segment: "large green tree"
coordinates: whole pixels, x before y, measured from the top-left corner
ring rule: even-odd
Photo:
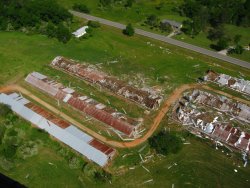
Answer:
[[[161,154],[166,155],[170,153],[176,153],[180,150],[182,146],[182,142],[181,140],[176,134],[163,131],[160,132],[148,140],[150,147],[156,150],[156,152]]]

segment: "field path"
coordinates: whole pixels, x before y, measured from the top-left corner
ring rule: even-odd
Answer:
[[[16,85],[11,85],[1,88],[0,87],[0,92],[5,92],[16,91],[20,92],[25,95],[37,102],[55,114],[59,115],[62,118],[78,127],[80,129],[101,141],[113,147],[122,148],[128,148],[135,147],[141,144],[146,141],[153,134],[160,124],[160,123],[170,108],[172,104],[174,104],[181,96],[183,92],[190,89],[201,88],[208,90],[210,90],[233,99],[244,103],[250,105],[250,101],[249,101],[233,96],[222,91],[217,90],[209,87],[209,86],[198,84],[187,84],[179,87],[175,89],[165,101],[154,120],[150,128],[146,134],[142,137],[130,142],[118,141],[114,141],[107,138],[99,134],[80,123],[69,116],[61,112],[61,111],[40,99],[24,88],[20,86]]]

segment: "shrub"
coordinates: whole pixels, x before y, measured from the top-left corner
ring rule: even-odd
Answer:
[[[72,8],[74,9],[72,10],[74,10],[85,13],[90,13],[90,9],[84,4],[76,4],[78,3],[74,4]]]
[[[22,146],[19,147],[17,152],[20,158],[21,157],[23,159],[25,159],[29,157],[31,157],[37,154],[38,154],[38,144],[33,141],[27,141],[29,142],[25,142]]]
[[[133,36],[134,34],[134,27],[133,29],[132,24],[128,24],[124,30],[123,31],[124,34],[129,36]]]
[[[105,183],[106,182],[111,181],[112,177],[113,176],[109,173],[103,170],[102,171],[98,171],[94,172],[94,179],[97,181]]]
[[[175,134],[167,132],[164,132],[162,131],[156,135],[152,137],[148,140],[150,147],[156,150],[156,152],[161,154],[166,155],[170,153],[176,153],[180,150],[182,146],[182,142],[180,138]]]
[[[88,26],[93,28],[97,28],[101,26],[99,22],[95,21],[90,21],[92,20],[88,21],[88,25],[87,23]]]
[[[56,36],[58,40],[59,41],[65,43],[67,43],[71,38],[71,34],[68,28],[66,27],[61,23],[61,25],[60,23],[57,29]]]
[[[12,111],[10,107],[10,106],[0,103],[0,116],[4,116],[3,117],[8,115],[8,114],[12,113]]]

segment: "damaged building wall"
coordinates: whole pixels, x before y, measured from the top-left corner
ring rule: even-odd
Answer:
[[[243,121],[247,123],[250,123],[250,108],[248,105],[238,102],[235,101],[235,102],[227,98],[227,97],[209,93],[204,91],[198,90],[194,90],[192,94],[188,96],[190,102],[196,103],[208,106],[213,108],[219,111],[226,113],[231,116],[238,119]]]
[[[50,79],[46,77],[41,77],[41,73],[35,73],[33,72],[27,76],[25,80],[32,85],[51,95],[56,99],[64,102],[78,110],[108,125],[122,133],[130,137],[136,136],[138,128],[142,122],[137,121],[134,119],[130,118],[125,115],[110,108],[92,99],[87,96],[83,96],[79,94],[74,90],[70,88],[64,87],[62,84]]]
[[[232,89],[245,94],[250,95],[250,81],[238,78],[232,77],[228,75],[224,74],[220,74],[213,71],[208,71],[207,75],[203,77],[205,81],[210,81],[216,83],[220,85],[225,86]]]
[[[68,59],[58,56],[60,57],[57,57],[52,61],[51,66],[60,70],[66,71],[66,72],[74,75],[91,83],[97,84],[109,90],[114,93],[124,97],[138,103],[143,106],[151,109],[155,109],[159,107],[163,99],[164,98],[157,93],[157,92],[150,88],[143,88],[141,89],[131,86],[115,77],[110,76],[96,69],[92,66],[84,64],[80,64]]]
[[[196,90],[188,96],[183,97],[186,99],[181,99],[177,105],[174,111],[174,117],[195,134],[200,134],[200,133],[204,134],[208,136],[214,140],[219,141],[236,149],[246,152],[250,154],[250,134],[240,130],[239,128],[235,128],[232,124],[222,119],[219,119],[219,116],[216,116],[214,112],[208,112],[206,109],[205,111],[200,109],[199,106],[195,106],[192,100],[196,100],[199,95],[198,94],[197,90]],[[204,105],[201,102],[200,105]]]

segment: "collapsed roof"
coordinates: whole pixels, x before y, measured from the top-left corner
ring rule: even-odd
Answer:
[[[247,105],[239,102],[235,102],[227,98],[227,97],[209,93],[204,91],[196,90],[194,90],[192,94],[188,97],[190,101],[196,103],[208,106],[220,111],[226,113],[231,116],[243,121],[247,123],[250,123],[250,107]]]
[[[250,95],[250,81],[248,80],[241,79],[229,76],[229,75],[224,74],[220,74],[213,71],[208,71],[207,75],[204,78],[205,81],[210,81],[216,83],[220,85],[225,86],[248,95]]]
[[[184,106],[180,105],[176,108],[176,116],[179,121],[184,125],[191,127],[197,131],[205,134],[211,138],[217,141],[220,141],[232,147],[248,153],[250,154],[250,134],[249,134],[238,129],[234,127],[229,123],[225,122],[221,122],[217,121],[218,117],[213,117],[209,119],[209,115],[212,115],[205,112],[201,112],[195,108],[191,108],[188,104]]]
[[[158,108],[163,98],[150,88],[146,89],[141,89],[131,86],[115,77],[111,76],[109,76],[103,72],[100,71],[88,65],[80,64],[73,61],[60,56],[58,56],[51,63],[52,67],[65,71],[82,79],[91,83],[94,83],[99,85],[109,90],[114,93],[129,99],[145,107],[152,109]]]

